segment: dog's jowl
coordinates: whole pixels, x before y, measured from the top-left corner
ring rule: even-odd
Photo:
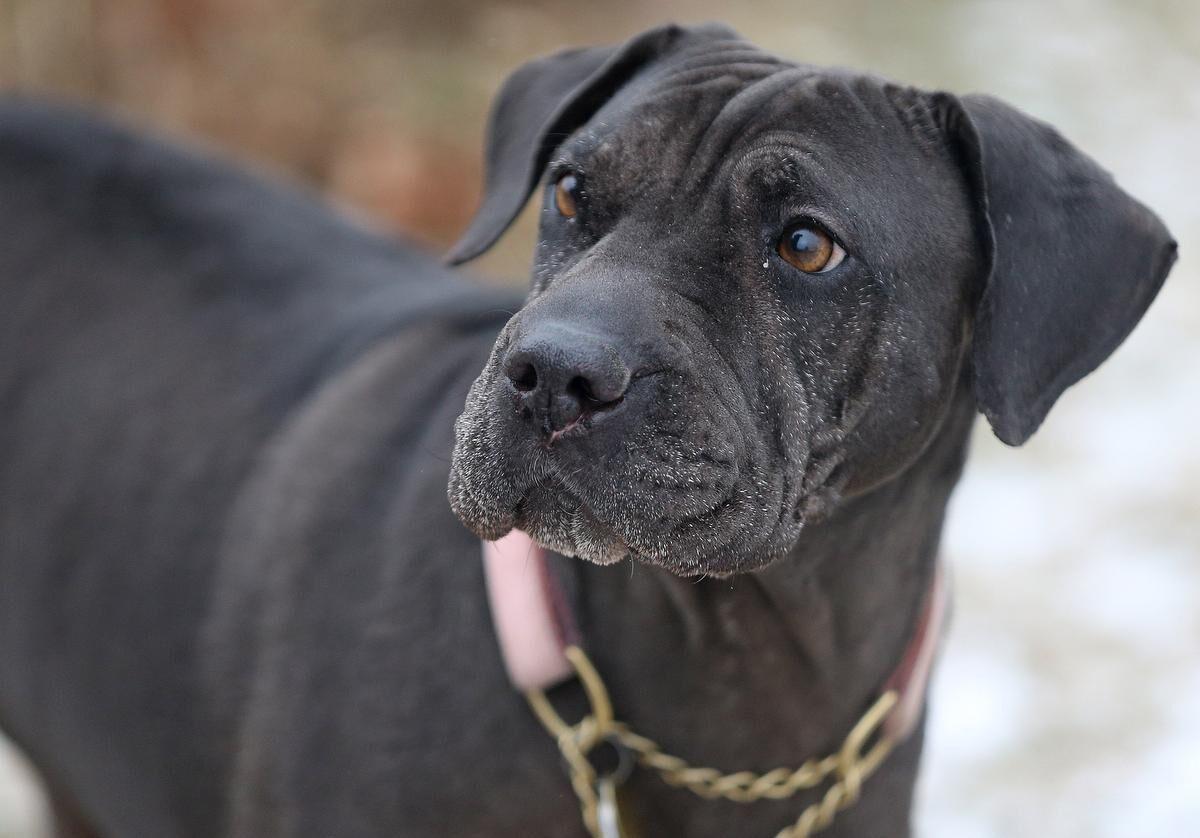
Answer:
[[[936,557],[942,521],[977,413],[1011,446],[1030,438],[1062,392],[1098,366],[1132,330],[1166,278],[1176,247],[1160,221],[1054,129],[991,97],[925,91],[855,72],[792,63],[762,52],[721,26],[666,27],[614,47],[571,50],[524,65],[503,86],[490,117],[484,202],[451,261],[474,259],[502,235],[533,193],[540,202],[540,234],[527,296],[485,291],[406,246],[360,228],[304,194],[69,109],[10,98],[0,106],[0,283],[0,725],[34,760],[71,835],[190,836],[580,836],[617,827],[595,813],[608,789],[596,776],[573,788],[557,744],[510,681],[514,650],[496,642],[504,596],[480,563],[480,540],[519,539],[568,641],[586,652],[620,721],[696,766],[765,771],[835,754],[884,694],[893,696],[860,751],[887,737],[892,752],[861,774],[833,766],[821,783],[751,803],[701,796],[630,757],[616,799],[624,829],[643,836],[871,836],[907,836],[921,725],[889,725],[903,711],[919,722],[927,666],[940,629]],[[570,723],[587,711],[587,693],[573,680],[545,696]]]

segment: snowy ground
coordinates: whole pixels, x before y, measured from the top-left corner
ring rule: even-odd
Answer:
[[[956,598],[952,632],[935,681],[930,739],[920,792],[918,824],[925,838],[1128,838],[1200,835],[1200,377],[1200,80],[1200,14],[1187,4],[936,2],[937,44],[920,46],[929,26],[930,3],[918,30],[895,3],[879,19],[852,30],[834,27],[840,10],[862,9],[862,2],[819,0],[807,16],[782,3],[766,3],[753,21],[734,21],[749,37],[790,56],[805,42],[809,59],[871,67],[923,84],[994,92],[1053,122],[1116,173],[1120,182],[1163,215],[1181,243],[1182,260],[1143,324],[1103,369],[1066,395],[1034,440],[1021,450],[1004,449],[981,423],[967,475],[954,500],[943,550],[954,571]],[[36,836],[39,805],[19,768],[0,747],[0,838]]]

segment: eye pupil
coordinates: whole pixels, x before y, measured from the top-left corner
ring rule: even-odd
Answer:
[[[820,247],[820,241],[813,230],[806,228],[802,228],[794,231],[791,236],[791,246],[794,251],[801,254],[808,254],[816,252]]]

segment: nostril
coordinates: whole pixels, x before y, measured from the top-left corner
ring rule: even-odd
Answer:
[[[623,394],[623,387],[621,393],[598,391],[596,385],[592,380],[582,376],[576,376],[569,381],[565,392],[584,408],[591,409],[596,409],[611,405],[620,400]]]
[[[531,363],[520,363],[509,369],[507,373],[512,383],[517,390],[523,392],[528,392],[532,391],[537,387],[538,379],[536,368]]]
[[[570,380],[566,388],[566,392],[578,402],[584,405],[591,405],[601,401],[596,397],[588,380],[580,376],[576,376]]]

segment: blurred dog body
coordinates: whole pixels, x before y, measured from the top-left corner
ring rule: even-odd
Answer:
[[[231,797],[240,792],[270,801],[276,783],[320,790],[330,822],[305,821],[304,834],[366,834],[355,818],[380,818],[358,781],[336,789],[325,772],[380,771],[371,752],[423,754],[409,779],[377,785],[386,812],[401,812],[458,799],[462,766],[495,764],[497,783],[511,771],[488,731],[508,729],[523,710],[496,660],[474,537],[457,524],[444,499],[452,421],[496,334],[520,298],[469,284],[415,251],[354,225],[300,190],[276,185],[73,110],[13,99],[0,106],[0,212],[8,228],[0,254],[4,304],[0,306],[2,431],[0,596],[0,725],[33,757],[59,806],[107,836],[227,835]],[[277,706],[253,723],[267,742],[289,743],[279,765],[286,775],[251,786],[265,756],[243,743],[255,672],[300,677],[289,662],[263,655],[274,632],[302,644],[326,695],[288,690],[320,741],[334,744],[339,759],[310,737],[269,730],[288,711]],[[316,588],[310,636],[268,605],[293,585]],[[257,823],[238,835],[291,834],[290,828]],[[357,726],[383,709],[394,727]],[[321,577],[307,575],[308,557],[318,558]],[[433,834],[408,816],[409,834]]]

